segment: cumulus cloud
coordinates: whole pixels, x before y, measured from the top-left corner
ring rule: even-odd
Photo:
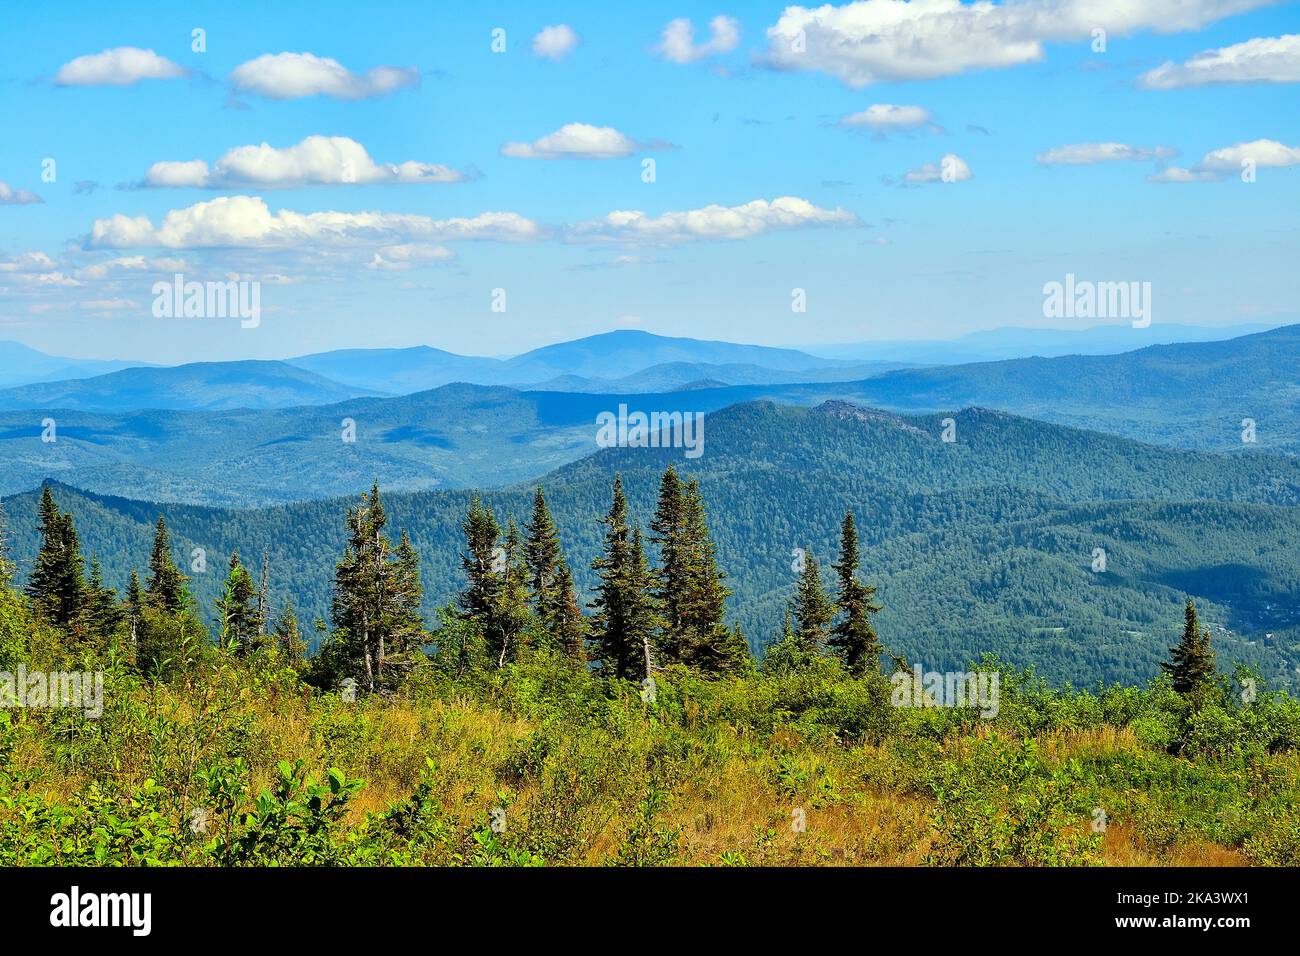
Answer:
[[[383,246],[375,252],[367,268],[379,270],[407,270],[421,264],[449,261],[455,259],[455,253],[443,246],[424,243],[409,243]]]
[[[546,26],[532,38],[532,51],[537,57],[553,60],[561,60],[579,45],[580,38],[573,28],[565,24]]]
[[[1284,83],[1300,82],[1300,33],[1272,38],[1257,38],[1225,47],[1201,52],[1180,65],[1169,61],[1139,77],[1139,86],[1149,89],[1169,89],[1223,83],[1252,83],[1261,82]]]
[[[1290,147],[1276,141],[1262,139],[1243,143],[1207,152],[1197,164],[1190,168],[1170,167],[1148,176],[1146,181],[1154,183],[1188,183],[1221,181],[1249,166],[1256,168],[1282,168],[1300,165],[1300,147]]]
[[[307,53],[265,54],[237,66],[229,77],[236,89],[274,99],[295,99],[319,95],[351,100],[379,97],[407,87],[418,86],[420,78],[417,67],[378,66],[360,74],[350,71],[336,60]]]
[[[39,196],[29,191],[10,187],[8,183],[0,180],[0,205],[15,205],[38,204],[44,202]]]
[[[129,256],[110,259],[78,269],[75,273],[76,278],[84,280],[99,280],[107,278],[118,272],[148,272],[171,273],[182,271],[188,266],[184,259],[167,257],[155,258],[147,258],[143,256]]]
[[[148,171],[142,184],[147,187],[237,188],[251,186],[266,188],[286,188],[317,185],[392,183],[413,184],[460,182],[467,178],[464,174],[444,165],[409,161],[398,164],[380,164],[373,161],[361,144],[349,138],[313,135],[290,147],[276,148],[266,143],[236,147],[227,152],[210,167],[202,160],[155,163]]]
[[[61,86],[119,86],[132,85],[142,80],[175,78],[187,75],[187,70],[150,50],[133,47],[117,47],[95,54],[78,57],[62,65],[55,75],[54,82]]]
[[[839,125],[850,127],[863,127],[881,131],[915,129],[931,121],[931,113],[920,106],[901,106],[886,104],[873,104],[865,110],[845,116],[839,121]]]
[[[503,155],[516,158],[549,160],[570,158],[589,159],[611,159],[628,157],[638,150],[656,147],[663,144],[641,144],[615,129],[610,127],[599,127],[582,123],[569,123],[531,143],[515,142],[506,143],[500,150]]]
[[[615,211],[600,219],[576,224],[568,229],[566,237],[570,242],[638,242],[668,244],[694,240],[744,239],[771,231],[822,226],[850,226],[860,224],[856,216],[840,208],[829,210],[820,208],[801,198],[786,196],[769,201],[761,199],[729,208],[716,204],[693,210],[668,212],[658,216],[650,216],[641,211]]]
[[[289,247],[319,245],[347,246],[368,242],[473,240],[522,241],[539,238],[542,230],[536,223],[513,212],[488,212],[474,217],[437,220],[422,215],[369,212],[358,213],[327,211],[304,213],[283,209],[273,213],[262,198],[242,195],[219,198],[168,212],[156,227],[147,216],[130,217],[122,214],[95,220],[85,244],[89,248],[114,248]]]
[[[1250,142],[1241,143],[1209,152],[1200,161],[1197,168],[1226,172],[1240,170],[1244,161],[1248,161],[1261,168],[1267,167],[1278,168],[1300,165],[1300,147],[1290,147],[1276,141],[1263,139]]]
[[[949,153],[942,157],[939,164],[927,163],[908,171],[903,178],[904,183],[916,185],[936,183],[953,183],[965,181],[973,178],[968,164],[957,155]]]
[[[1036,155],[1036,161],[1043,166],[1064,165],[1090,165],[1118,161],[1145,161],[1165,159],[1177,154],[1175,149],[1161,145],[1150,149],[1112,142],[1065,145],[1049,149]]]
[[[690,19],[678,18],[669,22],[663,31],[660,42],[654,50],[664,59],[679,64],[691,63],[734,50],[740,43],[740,31],[738,21],[732,17],[720,15],[710,21],[710,40],[699,44],[694,44],[694,25]]]
[[[1223,17],[1270,4],[1271,0],[1144,0],[1140,3],[1119,3],[1100,0],[1022,0],[997,4],[989,2],[965,3],[958,0],[858,0],[842,5],[810,8],[794,5],[786,7],[775,24],[767,29],[768,47],[762,61],[775,69],[825,71],[855,88],[882,81],[920,80],[955,75],[971,70],[1006,68],[1043,60],[1045,41],[1086,41],[1096,27],[1104,27],[1110,35],[1125,35],[1148,29],[1164,33],[1199,29]]]

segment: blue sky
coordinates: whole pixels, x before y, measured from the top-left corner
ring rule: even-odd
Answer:
[[[283,357],[334,348],[424,345],[494,355],[615,328],[774,344],[949,336],[1002,325],[1063,327],[1042,315],[1043,284],[1071,274],[1097,281],[1150,281],[1153,321],[1210,324],[1295,320],[1300,299],[1300,7],[1245,0],[1027,0],[979,14],[953,0],[869,0],[813,14],[764,2],[438,4],[386,2],[365,9],[321,0],[310,3],[110,4],[71,2],[12,10],[0,42],[5,135],[0,152],[0,335],[57,354],[161,361]],[[178,271],[198,282],[234,276],[261,282],[262,321],[255,329],[227,319],[155,319],[152,285]],[[267,143],[257,178],[217,165],[232,149]],[[957,182],[925,182],[946,156],[956,157]],[[561,24],[548,47],[538,56],[533,37]],[[1255,182],[1241,182],[1240,158],[1256,160]],[[1106,50],[1094,53],[1091,24],[1106,30]],[[791,311],[794,288],[806,290],[807,312]],[[506,312],[491,311],[493,289],[506,290]],[[192,29],[205,30],[206,52],[192,51]],[[655,160],[655,182],[642,181],[643,159]],[[496,28],[505,30],[505,53],[491,50]],[[632,228],[617,211],[645,213]]]

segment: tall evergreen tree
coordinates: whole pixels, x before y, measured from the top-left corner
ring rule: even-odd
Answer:
[[[594,652],[605,676],[639,680],[649,676],[655,666],[652,644],[659,621],[650,588],[652,583],[639,530],[630,530],[628,523],[628,510],[620,476],[615,476],[612,507],[602,522],[607,528],[602,554],[592,563],[600,582],[592,606],[596,613],[591,624]]]
[[[126,601],[126,609],[128,628],[128,636],[133,658],[138,651],[142,624],[142,613],[146,604],[146,598],[136,569],[131,569]]]
[[[688,602],[688,565],[691,559],[686,527],[686,504],[683,486],[674,466],[670,464],[661,478],[656,512],[650,524],[650,540],[657,546],[660,560],[654,576],[655,595],[663,622],[663,632],[659,640],[660,649],[668,659],[685,662],[689,655],[685,606]]]
[[[298,670],[304,665],[307,643],[302,634],[297,616],[291,601],[285,604],[275,624],[274,633],[276,644],[290,666]]]
[[[725,584],[725,575],[719,568],[698,481],[692,480],[682,491],[681,543],[678,558],[681,591],[677,603],[681,636],[677,643],[679,660],[706,673],[733,672],[745,666],[749,659],[748,644],[738,629],[728,628],[725,623],[725,607],[730,591]]]
[[[190,598],[186,585],[187,578],[179,570],[174,560],[170,544],[170,537],[163,517],[160,515],[157,522],[154,541],[149,564],[150,574],[145,588],[149,604],[167,614],[177,615],[189,606]]]
[[[879,659],[883,649],[871,620],[871,615],[880,611],[882,607],[874,602],[875,587],[861,584],[856,577],[859,561],[859,547],[853,512],[847,511],[843,520],[839,561],[834,565],[839,585],[837,608],[842,618],[834,627],[828,643],[853,676],[863,676],[869,671],[879,669]]]
[[[528,571],[525,546],[513,517],[508,520],[500,566],[500,585],[488,622],[487,633],[489,650],[499,667],[517,660],[526,643],[525,639],[532,619],[528,603]]]
[[[1197,696],[1211,685],[1215,672],[1215,657],[1210,632],[1200,627],[1194,601],[1189,597],[1185,605],[1185,627],[1179,644],[1170,649],[1171,661],[1161,663],[1161,667],[1171,675],[1172,688],[1178,693],[1187,696]]]
[[[534,610],[540,615],[547,606],[554,603],[559,581],[559,565],[563,559],[557,530],[539,485],[536,489],[532,517],[526,528],[527,533],[526,554],[529,594]]]
[[[342,559],[336,566],[332,614],[346,673],[337,676],[354,676],[369,693],[391,688],[402,670],[413,662],[413,653],[423,642],[423,626],[418,612],[422,595],[418,573],[418,557],[404,534],[396,554],[385,531],[388,519],[376,484],[347,515],[348,542]]]
[[[466,540],[466,549],[461,556],[461,563],[466,579],[466,586],[459,594],[457,602],[463,616],[484,626],[492,614],[501,585],[500,554],[497,549],[500,536],[500,527],[491,511],[477,494],[471,497],[470,508],[462,527]]]
[[[251,574],[242,564],[237,549],[230,559],[227,577],[222,594],[215,602],[218,622],[220,647],[245,654],[256,648],[263,629],[263,622],[259,615],[258,591]]]
[[[550,642],[576,664],[586,664],[585,642],[587,635],[587,621],[579,603],[571,570],[566,562],[561,558],[553,600],[543,611],[542,619]]]
[[[47,621],[64,628],[70,628],[80,623],[85,606],[86,595],[79,542],[71,514],[60,513],[50,488],[45,485],[39,507],[39,525],[41,544],[27,591],[38,611]]]
[[[823,652],[829,637],[829,628],[834,615],[834,606],[824,591],[817,561],[811,550],[807,550],[802,573],[790,608],[794,621],[794,636],[804,653],[817,654]]]
[[[125,616],[114,589],[106,587],[103,582],[101,569],[97,559],[92,558],[90,578],[86,589],[87,601],[87,624],[91,634],[97,642],[106,645],[114,641]]]

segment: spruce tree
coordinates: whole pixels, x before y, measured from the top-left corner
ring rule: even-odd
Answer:
[[[185,583],[187,579],[179,570],[174,560],[170,544],[170,538],[164,519],[160,514],[157,522],[153,546],[149,563],[150,573],[146,586],[146,592],[149,604],[166,614],[177,615],[188,607],[190,599]]]
[[[12,560],[12,554],[9,542],[9,534],[3,508],[0,505],[0,589],[8,588],[12,585],[16,571],[16,567]]]
[[[541,616],[548,605],[554,604],[559,582],[559,565],[563,559],[557,529],[552,518],[539,485],[536,489],[532,517],[526,527],[527,533],[526,556],[529,594],[534,610]]]
[[[837,608],[842,617],[834,627],[828,643],[852,675],[860,677],[870,671],[879,669],[879,658],[883,649],[871,621],[871,615],[882,609],[874,601],[875,587],[861,584],[856,577],[859,560],[858,539],[852,511],[847,511],[843,520],[839,561],[834,565],[839,585]]]
[[[138,650],[140,635],[142,627],[142,613],[147,601],[136,570],[132,569],[130,575],[126,601],[126,611],[129,630],[129,640],[133,657]]]
[[[471,497],[470,509],[462,527],[466,540],[466,549],[461,556],[461,563],[466,579],[466,586],[458,596],[457,602],[463,617],[485,627],[493,611],[501,585],[498,545],[500,527],[490,509],[485,506],[478,494]]]
[[[571,570],[561,558],[553,601],[543,611],[543,622],[552,645],[556,647],[570,660],[577,664],[586,664],[586,652],[587,622],[579,603]]]
[[[285,604],[277,620],[274,630],[275,642],[290,667],[301,669],[305,662],[307,643],[302,634],[297,616],[291,601]]]
[[[216,606],[220,647],[245,655],[255,648],[264,627],[258,611],[258,591],[252,575],[242,564],[237,550],[232,554],[222,595],[216,600]]]
[[[43,490],[39,511],[39,529],[42,541],[27,591],[41,616],[53,624],[66,629],[79,625],[85,608],[86,596],[79,542],[71,514],[60,513],[50,488],[47,484]]]
[[[413,662],[414,653],[424,641],[419,609],[422,597],[418,571],[418,556],[404,533],[396,553],[385,531],[388,519],[376,484],[347,515],[348,540],[343,557],[336,566],[332,615],[344,673],[331,676],[354,677],[368,693],[392,688],[401,671]]]
[[[685,511],[686,505],[682,484],[674,466],[670,464],[661,479],[656,513],[650,524],[651,540],[658,548],[660,560],[654,576],[656,597],[663,622],[663,633],[658,642],[666,659],[685,662],[690,655],[687,642],[684,606],[687,602],[687,565],[689,560]]]
[[[834,616],[834,606],[824,591],[817,561],[811,550],[807,550],[802,573],[790,608],[794,621],[794,638],[805,654],[820,654],[825,648],[829,635],[829,627]]]
[[[736,671],[747,665],[749,660],[748,644],[738,629],[728,628],[725,623],[725,607],[730,591],[725,584],[725,576],[718,566],[702,497],[697,480],[692,480],[682,491],[679,545],[677,557],[680,593],[677,602],[677,613],[679,618],[678,659],[703,672],[716,674]]]
[[[1209,631],[1200,627],[1194,601],[1189,597],[1185,606],[1185,625],[1180,643],[1170,649],[1171,661],[1161,663],[1161,667],[1170,674],[1173,689],[1183,696],[1198,696],[1210,687],[1215,673],[1215,656]]]
[[[117,599],[116,591],[104,585],[100,566],[97,559],[92,558],[90,579],[86,589],[87,597],[87,625],[91,634],[100,644],[107,645],[113,642],[125,615]]]
[[[658,621],[650,588],[652,583],[639,530],[633,532],[628,525],[628,510],[620,476],[615,476],[612,506],[602,522],[607,528],[602,553],[593,563],[599,582],[592,606],[596,613],[591,624],[594,654],[599,661],[602,674],[611,677],[640,680],[649,676],[655,666],[652,644]]]
[[[513,517],[508,522],[500,562],[500,584],[488,621],[487,632],[489,652],[493,655],[498,667],[516,661],[526,644],[526,637],[532,617],[528,605],[527,568],[525,546]]]

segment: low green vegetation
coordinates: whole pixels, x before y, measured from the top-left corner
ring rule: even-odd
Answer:
[[[664,474],[647,549],[617,482],[602,527],[596,597],[583,613],[555,521],[539,488],[525,527],[501,526],[487,504],[475,499],[464,518],[461,591],[430,627],[420,614],[419,561],[408,537],[391,529],[377,488],[347,513],[348,542],[336,563],[333,609],[317,654],[305,658],[303,632],[291,606],[273,611],[268,593],[235,558],[209,631],[175,562],[166,525],[158,522],[148,571],[120,600],[84,562],[74,521],[46,489],[41,508],[44,546],[21,594],[8,559],[0,559],[0,672],[102,674],[102,711],[34,704],[0,710],[0,862],[12,865],[1031,865],[1300,864],[1300,704],[1242,667],[1224,674],[1191,600],[1165,673],[1144,686],[1057,687],[987,656],[969,670],[1000,677],[994,717],[977,705],[896,706],[909,664],[876,627],[875,595],[858,577],[856,523],[844,515],[831,588],[809,552],[782,638],[762,661],[751,660],[744,637],[724,619],[728,584],[715,559],[699,485]]]

